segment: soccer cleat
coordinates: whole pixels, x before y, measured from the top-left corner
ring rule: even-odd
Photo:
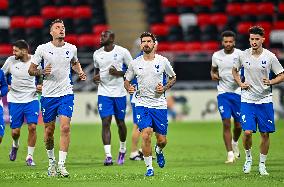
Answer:
[[[154,170],[152,169],[147,169],[147,172],[145,174],[146,177],[149,177],[154,176]]]
[[[112,158],[113,157],[106,157],[105,162],[104,160],[104,165],[107,166],[113,165]]]
[[[27,166],[35,166],[36,165],[33,160],[32,156],[28,155],[26,159],[26,162]]]
[[[259,171],[260,175],[269,175],[269,174],[266,169],[266,167],[264,163],[259,163]]]
[[[57,171],[57,175],[63,177],[68,177],[69,175],[69,173],[67,171],[65,166],[63,165],[58,165]]]
[[[159,153],[156,152],[156,148],[157,146],[156,144],[155,149],[157,160],[157,162],[160,168],[163,168],[165,164],[165,159],[162,151]]]
[[[142,158],[140,154],[136,155],[132,157],[129,157],[129,159],[135,161],[139,161],[144,160],[143,155]]]
[[[244,165],[243,168],[243,172],[246,174],[250,173],[252,164],[252,161],[250,160],[246,160]]]
[[[55,160],[51,160],[53,161],[49,163],[48,172],[48,176],[51,176],[52,177],[57,175],[56,166],[56,161]]]
[[[14,147],[12,147],[12,148],[9,155],[10,161],[15,161],[16,160],[18,148]]]
[[[117,164],[122,165],[124,164],[125,158],[125,153],[119,152],[117,163]]]
[[[238,145],[238,143],[232,143],[232,147],[234,154],[235,158],[238,159],[240,158],[240,153]]]

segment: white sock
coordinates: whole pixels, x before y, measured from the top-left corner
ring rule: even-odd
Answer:
[[[19,146],[19,138],[16,140],[13,139],[13,145],[11,146],[18,148]]]
[[[229,151],[228,154],[228,158],[230,158],[234,157],[234,155],[233,151]]]
[[[104,147],[105,153],[107,157],[112,157],[111,152],[111,145],[104,145]]]
[[[32,147],[28,146],[28,156],[34,157],[33,156],[33,152],[34,154],[35,147]]]
[[[144,157],[144,161],[148,171],[148,169],[153,169],[152,162],[152,156],[148,156],[150,157]]]
[[[48,157],[49,159],[49,163],[54,162],[52,161],[56,159],[55,158],[54,154],[55,156],[54,152],[54,148],[50,150],[46,150],[47,152]]]
[[[64,165],[65,163],[66,158],[67,156],[67,152],[61,151],[59,151],[59,158],[58,165]]]
[[[120,150],[118,150],[122,153],[125,153],[126,151],[126,142],[121,142],[120,140]]]
[[[260,163],[261,163],[265,164],[267,156],[268,155],[265,155],[261,153],[260,154]]]
[[[232,145],[238,145],[238,140],[236,143],[232,138],[232,143],[231,141]]]
[[[140,154],[139,153],[138,151],[133,151],[135,152],[131,152],[130,155],[131,159],[132,158],[136,156]]]
[[[156,153],[160,154],[162,152],[162,148],[160,148],[157,144],[155,151]]]
[[[251,149],[247,150],[245,150],[246,158],[246,160],[252,160]]]

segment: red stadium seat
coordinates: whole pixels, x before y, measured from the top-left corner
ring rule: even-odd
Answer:
[[[73,19],[74,17],[74,8],[71,6],[61,6],[63,7],[59,7],[58,12],[58,17],[64,19],[69,18]]]
[[[262,22],[257,22],[254,24],[260,26],[266,31],[264,32],[268,34],[269,32],[270,34],[270,32],[272,28],[272,24],[270,22],[264,21]]]
[[[210,41],[202,43],[202,50],[209,51],[217,51],[219,48],[219,44],[220,46],[219,42],[215,41]]]
[[[78,36],[75,34],[68,34],[70,35],[66,35],[64,39],[65,41],[74,45],[77,45],[79,43],[77,42]]]
[[[239,24],[238,22],[237,28],[237,32],[241,34],[248,34],[248,31],[250,27],[254,25],[252,22],[240,22]]]
[[[265,3],[259,3],[257,7],[257,10],[260,14],[265,15],[273,15],[275,11],[274,10],[274,4],[272,3],[267,2]]]
[[[188,52],[197,52],[202,50],[202,43],[200,42],[188,42],[190,43],[186,43],[185,46],[185,50]]]
[[[170,50],[171,51],[175,51],[182,52],[186,51],[185,44],[185,42],[173,42],[175,43],[170,43],[169,51]]]
[[[157,50],[160,51],[169,51],[170,49],[170,43],[166,42],[159,42],[158,45]]]
[[[25,28],[26,26],[25,22],[25,20],[26,22],[25,17],[21,16],[13,16],[15,17],[11,17],[10,24],[10,28]]]
[[[152,33],[158,36],[164,36],[168,35],[169,31],[169,27],[165,24],[155,24],[151,25],[150,29]]]
[[[8,8],[8,0],[0,0],[0,10],[7,10]]]
[[[164,23],[165,23],[170,26],[175,26],[180,25],[179,20],[179,15],[175,14],[168,14],[164,16]]]
[[[13,54],[12,53],[12,45],[8,44],[0,44],[0,56],[5,56]]]
[[[241,7],[242,7],[242,14],[245,15],[257,15],[261,13],[257,11],[259,10],[257,9],[258,5],[257,3],[256,3],[243,3]]]
[[[28,17],[26,20],[26,27],[29,28],[42,28],[43,26],[43,19],[39,16],[30,16],[32,17]]]
[[[95,34],[102,34],[100,33],[109,29],[109,26],[104,24],[97,24],[99,25],[94,25],[92,29],[92,32]]]
[[[47,7],[43,7],[41,10],[41,16],[45,19],[54,19],[58,18],[58,11],[57,7],[53,6],[45,6]]]
[[[211,8],[213,4],[213,0],[195,0],[196,5],[203,6],[210,8]]]
[[[100,45],[100,35],[88,34],[81,34],[83,35],[79,35],[78,40],[78,46],[81,47],[96,47]]]
[[[74,13],[74,17],[75,19],[80,18],[91,18],[92,16],[92,11],[91,7],[87,6],[79,6],[75,8]]]
[[[162,0],[162,7],[177,7],[177,0]]]
[[[195,0],[177,0],[177,5],[181,7],[194,7],[195,5]]]
[[[242,7],[240,3],[228,3],[226,7],[226,12],[228,15],[235,16],[242,15]]]
[[[278,13],[284,14],[284,2],[280,3],[279,2],[278,9]]]
[[[273,30],[284,30],[284,21],[278,21],[274,22],[273,26]]]
[[[203,26],[211,24],[211,15],[209,14],[198,14],[197,17],[197,22],[200,27],[204,27]]]
[[[219,27],[224,27],[227,23],[228,19],[227,21],[227,16],[225,14],[221,13],[215,13],[217,14],[213,14],[212,13],[210,22],[213,24],[218,26]]]

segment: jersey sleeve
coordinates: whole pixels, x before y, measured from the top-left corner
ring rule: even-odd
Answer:
[[[77,48],[78,47],[74,46],[73,53],[74,55],[72,59],[73,62],[77,62],[78,60],[77,52]]]
[[[243,52],[240,52],[238,57],[235,61],[234,59],[233,66],[233,67],[237,69],[238,70],[240,70],[242,65],[242,56]]]
[[[99,65],[96,59],[96,53],[97,55],[96,50],[93,55],[93,59],[94,65],[95,68],[99,68]]]
[[[271,58],[271,70],[277,75],[283,72],[284,70],[282,66],[276,56],[273,54]]]
[[[130,63],[127,70],[125,74],[125,79],[129,81],[133,80],[135,76],[133,64],[133,62],[130,62]]]
[[[212,67],[218,67],[217,62],[216,54],[215,52],[212,56]]]
[[[11,57],[7,58],[4,64],[1,69],[2,69],[4,74],[7,75],[9,73],[10,69],[10,65],[11,63],[10,58]]]
[[[130,63],[133,59],[130,53],[127,49],[125,49],[124,56],[124,64],[127,66],[129,66]]]
[[[168,59],[167,58],[163,58],[165,59],[165,73],[170,77],[172,77],[176,75]]]
[[[43,58],[42,46],[41,48],[41,46],[38,46],[36,50],[34,55],[32,57],[32,63],[33,63],[39,66]]]

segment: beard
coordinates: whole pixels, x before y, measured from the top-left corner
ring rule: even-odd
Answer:
[[[154,47],[152,48],[151,48],[147,46],[146,46],[144,47],[143,48],[143,52],[146,52],[144,53],[149,54],[153,51]]]

